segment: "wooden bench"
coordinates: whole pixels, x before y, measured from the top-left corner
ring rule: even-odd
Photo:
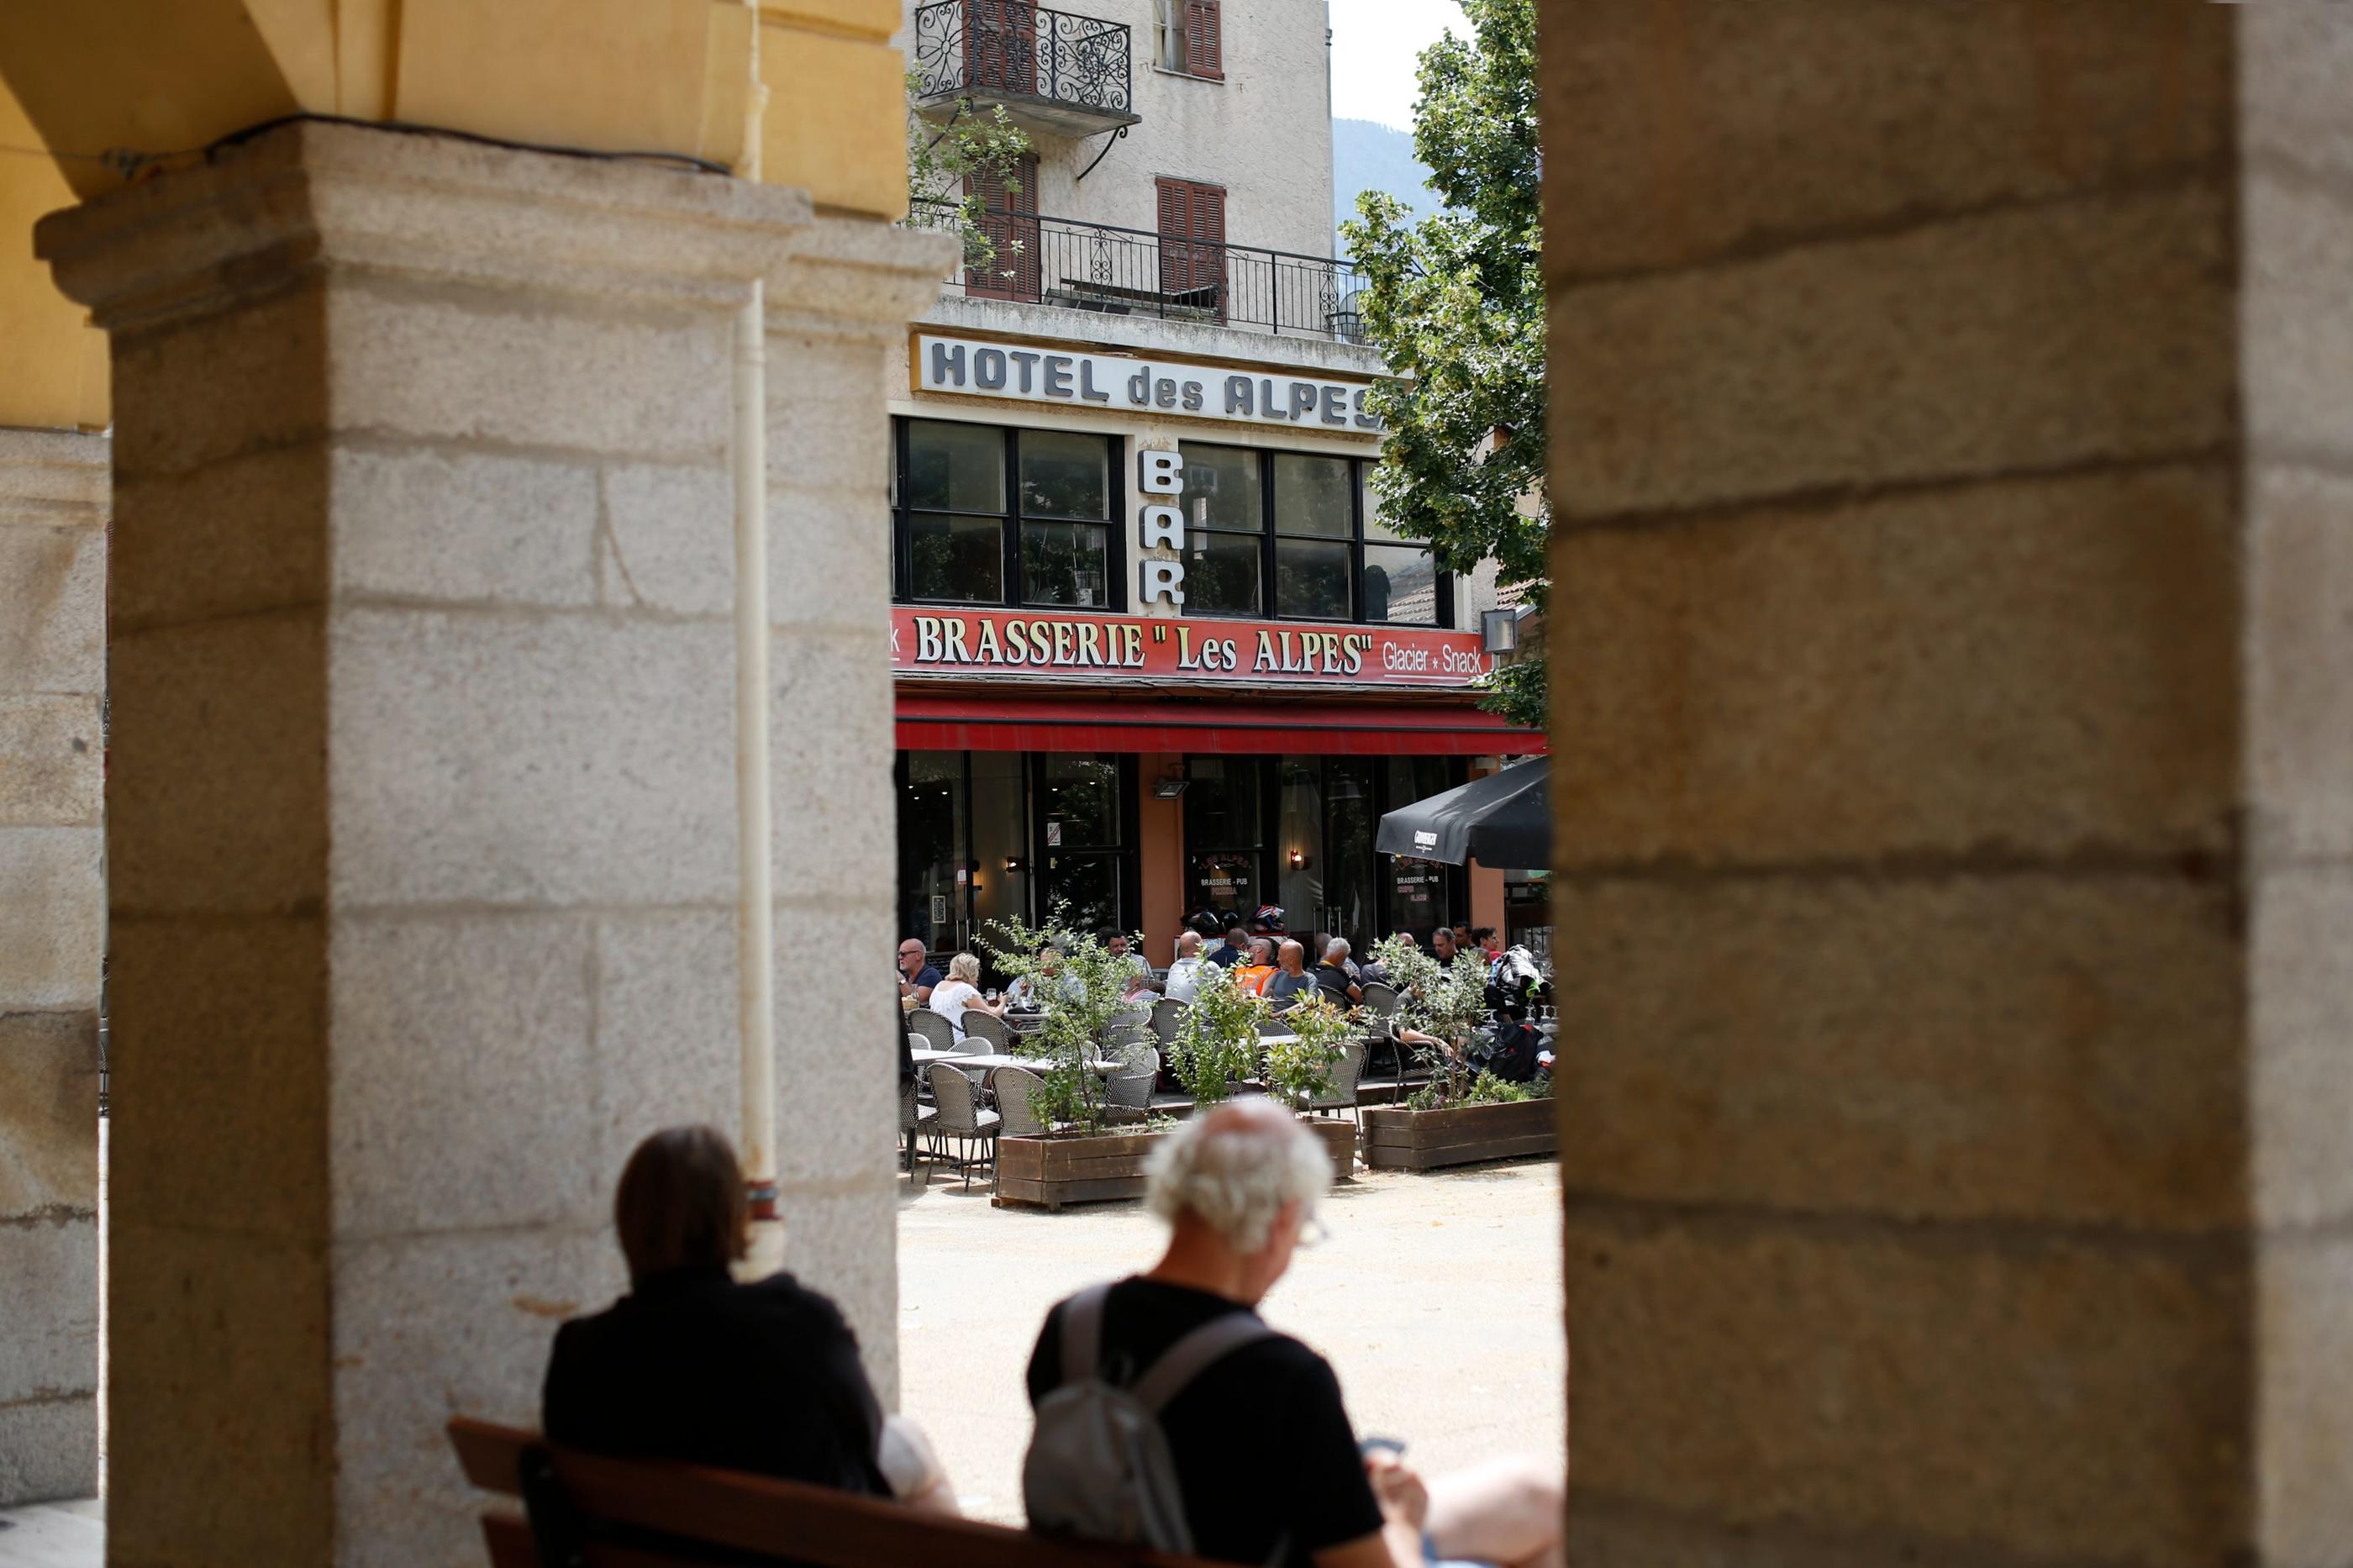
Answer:
[[[1206,1563],[1141,1549],[1086,1542],[920,1512],[884,1500],[754,1476],[669,1462],[604,1458],[546,1444],[533,1432],[458,1416],[447,1427],[467,1479],[484,1490],[510,1498],[523,1497],[523,1458],[533,1449],[544,1454],[561,1499],[585,1528],[580,1560],[591,1568],[707,1568],[715,1560],[771,1559],[823,1568],[1210,1568]],[[540,1568],[542,1561],[530,1522],[511,1509],[493,1509],[482,1518],[492,1568]],[[676,1541],[675,1552],[647,1539],[649,1531]],[[607,1539],[618,1526],[625,1539]]]

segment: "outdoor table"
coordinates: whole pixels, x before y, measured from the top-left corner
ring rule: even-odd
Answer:
[[[1006,1054],[965,1054],[917,1049],[912,1053],[916,1063],[920,1067],[934,1062],[944,1062],[960,1069],[982,1074],[997,1068],[1010,1066],[1018,1067],[1041,1075],[1052,1069],[1054,1064],[1050,1058]],[[1099,1073],[1107,1073],[1120,1064],[1107,1059],[1095,1059],[1087,1065]]]

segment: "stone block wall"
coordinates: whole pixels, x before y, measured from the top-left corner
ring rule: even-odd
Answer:
[[[107,443],[103,436],[0,428],[0,1322],[10,1326],[0,1337],[0,1506],[95,1494],[98,1484],[99,1281],[99,1025],[106,926],[103,827]]]
[[[2325,6],[1556,0],[1544,16],[1556,524],[1551,616],[1565,1034],[1577,1041],[1563,1083],[1567,1282],[1576,1365],[1571,1556],[1593,1564],[2346,1563],[2353,1447],[2353,1188],[2347,1177],[2353,923],[2337,827],[2353,794],[2345,405],[2353,401],[2353,334],[2341,280],[2353,251],[2353,122],[2327,66],[2353,52],[2353,21]]]

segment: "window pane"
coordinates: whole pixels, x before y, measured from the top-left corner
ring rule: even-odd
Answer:
[[[1099,524],[1025,522],[1022,526],[1023,599],[1028,605],[1102,607],[1108,606],[1107,528]]]
[[[1002,604],[1004,597],[1001,524],[994,520],[914,513],[910,520],[913,596],[918,599]]]
[[[1428,550],[1402,546],[1368,544],[1365,549],[1364,590],[1364,621],[1434,626],[1438,621],[1437,576]]]
[[[964,816],[964,753],[956,752],[904,752],[905,780],[897,803],[900,899],[899,938],[917,937],[931,952],[953,952],[962,934],[965,891],[957,872],[967,865],[960,831]]]
[[[1327,868],[1324,838],[1323,772],[1314,757],[1283,757],[1278,764],[1280,821],[1275,842],[1278,901],[1284,909],[1290,928],[1304,941],[1312,933],[1333,934],[1324,895]],[[1320,948],[1309,942],[1307,961],[1311,965],[1321,959]]]
[[[1041,759],[1047,838],[1041,848],[1050,855],[1054,849],[1117,847],[1121,842],[1119,764],[1116,758],[1050,753]]]
[[[1026,431],[1018,437],[1022,510],[1025,515],[1107,521],[1110,517],[1109,442],[1103,437],[1053,432]]]
[[[1183,588],[1187,614],[1256,616],[1260,608],[1261,541],[1254,536],[1188,531],[1182,557],[1187,571]]]
[[[1379,510],[1379,499],[1369,482],[1369,477],[1376,465],[1368,462],[1361,465],[1359,481],[1363,498],[1364,521],[1364,538],[1368,541],[1411,542],[1388,524]]]
[[[1188,527],[1260,531],[1263,527],[1258,453],[1248,449],[1185,444],[1179,448],[1186,467],[1182,505]]]
[[[1313,542],[1279,538],[1276,542],[1276,609],[1283,618],[1350,619],[1349,545],[1340,542]]]
[[[1190,782],[1182,798],[1186,843],[1198,848],[1258,850],[1261,847],[1261,804],[1259,763],[1254,760],[1198,757],[1187,758],[1187,776]]]
[[[1274,458],[1274,527],[1280,534],[1313,534],[1341,539],[1352,538],[1351,462],[1345,459],[1279,453]]]
[[[914,420],[909,430],[909,504],[916,508],[1000,512],[1005,509],[1003,433],[996,427]]]

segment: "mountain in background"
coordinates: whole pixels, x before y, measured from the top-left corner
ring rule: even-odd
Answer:
[[[1393,195],[1418,217],[1429,215],[1440,205],[1435,194],[1426,187],[1430,170],[1416,158],[1410,133],[1366,120],[1336,119],[1333,121],[1335,225],[1356,216],[1356,199],[1360,191],[1376,190]]]

